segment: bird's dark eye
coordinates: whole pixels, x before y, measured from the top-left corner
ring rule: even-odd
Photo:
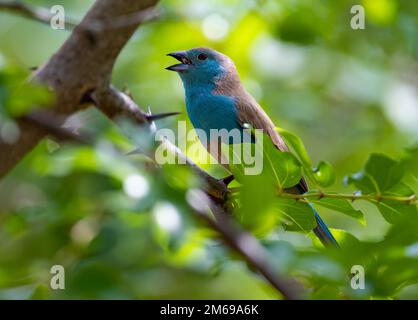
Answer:
[[[201,60],[206,60],[207,59],[207,55],[206,55],[202,53],[198,55],[198,59]]]

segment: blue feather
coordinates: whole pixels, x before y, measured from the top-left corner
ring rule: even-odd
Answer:
[[[314,211],[316,222],[317,220],[317,227],[315,227],[313,231],[325,246],[329,245],[333,245],[334,246],[339,247],[338,243],[334,237],[329,229],[323,221],[319,214],[316,210],[312,204],[308,204],[311,206],[313,213]]]

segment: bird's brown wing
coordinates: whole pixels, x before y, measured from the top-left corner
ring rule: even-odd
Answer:
[[[268,116],[251,95],[245,94],[246,95],[237,98],[237,103],[236,105],[238,113],[238,117],[241,125],[248,124],[255,129],[261,129],[269,136],[276,147],[281,151],[287,151],[289,150],[285,143],[279,134],[276,130],[274,124]]]
[[[255,129],[261,129],[269,136],[276,147],[278,149],[281,151],[289,151],[289,149],[280,135],[277,131],[273,122],[251,95],[246,92],[240,96],[236,97],[237,101],[236,108],[237,106],[239,120],[241,125],[247,123]],[[302,178],[298,185],[294,187],[289,189],[288,192],[300,194],[308,191],[308,186],[304,178]]]

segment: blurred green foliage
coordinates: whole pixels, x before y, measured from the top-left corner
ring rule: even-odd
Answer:
[[[178,77],[164,70],[171,62],[165,53],[198,46],[208,46],[226,53],[235,61],[243,82],[279,127],[280,132],[294,151],[294,155],[272,153],[273,165],[262,176],[242,177],[242,190],[234,199],[241,207],[234,212],[236,220],[258,237],[268,251],[271,266],[302,281],[311,291],[311,298],[411,298],[418,299],[418,219],[416,206],[394,201],[355,201],[325,198],[312,200],[341,244],[341,250],[326,250],[307,233],[314,225],[313,215],[306,203],[275,197],[275,187],[288,187],[304,173],[313,189],[335,192],[396,196],[408,196],[418,191],[418,101],[417,89],[418,79],[418,2],[401,0],[315,1],[302,0],[216,1],[167,0],[158,4],[163,13],[160,20],[141,26],[121,54],[114,69],[113,82],[119,88],[127,86],[140,105],[150,106],[152,111],[184,111],[178,119],[186,119],[182,86]],[[87,110],[71,121],[97,138],[93,147],[44,140],[0,184],[0,298],[37,299],[90,298],[126,298],[130,299],[189,298],[247,299],[280,298],[279,294],[221,242],[215,233],[193,215],[185,199],[187,191],[200,185],[200,181],[184,166],[153,167],[143,155],[124,157],[114,149],[129,151],[148,140],[140,129],[125,121],[118,128],[95,110]],[[11,119],[51,99],[43,89],[25,85],[26,69],[43,64],[70,34],[23,18],[0,12],[0,136],[12,143],[18,132]],[[49,285],[51,266],[64,265],[66,272],[66,290],[52,290]],[[353,265],[362,265],[366,273],[366,290],[352,290],[348,276]],[[69,16],[80,19],[93,1],[60,1]],[[361,3],[366,11],[366,29],[352,30],[350,7]],[[217,177],[227,174],[219,165],[201,165]],[[158,121],[157,127],[176,127],[176,120]],[[31,1],[32,4],[50,7],[58,1]]]

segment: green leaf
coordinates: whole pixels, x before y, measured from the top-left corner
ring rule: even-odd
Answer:
[[[273,144],[271,140],[267,135],[263,135],[262,144],[261,146],[260,138],[257,142],[259,148],[255,148],[254,152],[260,152],[260,158],[262,162],[262,170],[260,174],[266,176],[266,181],[270,180],[272,184],[282,189],[292,187],[298,183],[302,176],[302,171],[301,164],[294,155],[289,152],[283,152],[278,150]],[[231,163],[230,166],[238,181],[242,182],[245,178],[245,164],[241,163]],[[229,146],[230,159],[232,159],[231,153],[237,155],[237,151],[233,148],[236,146]]]
[[[314,171],[314,176],[319,185],[323,187],[327,187],[331,185],[335,182],[336,177],[335,172],[332,166],[329,162],[321,161],[318,166]]]
[[[263,175],[247,176],[243,176],[242,185],[239,197],[241,206],[236,212],[238,221],[247,229],[259,236],[265,235],[275,227],[279,218],[279,216],[274,209],[274,204],[277,199],[276,189],[272,182],[271,177],[261,174]]]
[[[400,182],[402,178],[404,173],[403,166],[396,161],[384,155],[378,154],[372,154],[369,160],[366,165],[366,172],[374,178],[377,183],[379,187],[381,192],[389,189],[393,186]]]
[[[359,210],[356,210],[348,200],[344,199],[327,198],[324,198],[316,200],[310,199],[309,201],[314,204],[339,212],[354,218],[358,220],[361,224],[365,224],[364,214]]]
[[[397,184],[402,180],[404,172],[404,166],[400,163],[382,154],[372,154],[366,163],[364,171],[352,175],[348,178],[348,182],[352,183],[364,193],[382,193],[387,190],[388,190]]]
[[[257,175],[245,175],[242,166],[238,164],[233,166],[234,174],[238,174],[239,180],[242,185],[240,196],[241,207],[238,211],[238,219],[245,227],[258,235],[262,235],[266,234],[274,228],[284,212],[286,216],[284,220],[289,221],[295,219],[296,226],[299,222],[302,226],[293,229],[309,231],[313,223],[309,224],[309,216],[313,216],[311,209],[305,204],[295,204],[296,212],[290,212],[281,199],[278,198],[277,191],[278,188],[283,189],[295,186],[301,180],[302,174],[302,168],[300,163],[294,155],[289,152],[283,152],[278,150],[273,144],[269,136],[263,135],[262,152],[263,169],[261,174]],[[299,212],[304,208],[308,213],[306,214]],[[260,138],[257,143],[260,143]],[[289,201],[293,204],[294,201]]]
[[[281,198],[276,202],[278,209],[281,214],[282,221],[286,229],[292,231],[297,231],[308,232],[315,228],[317,224],[312,208],[305,202],[288,199]]]
[[[382,154],[372,154],[366,164],[364,171],[360,172],[349,177],[348,182],[353,184],[362,191],[363,194],[377,194],[385,196],[393,196],[406,197],[413,194],[413,190],[401,181],[404,175],[406,162],[398,162]],[[396,200],[384,200],[380,201],[374,200],[369,201],[375,204],[386,221],[393,224],[397,222],[403,215],[416,213],[416,207]]]
[[[380,212],[386,221],[392,224],[396,223],[402,218],[406,215],[413,215],[417,213],[417,207],[409,204],[398,201],[392,200],[384,200],[379,202],[375,201],[370,201],[376,204]],[[385,195],[405,197],[412,195],[413,191],[406,185],[401,182],[386,192],[385,191]]]
[[[386,221],[392,224],[396,223],[400,218],[402,216],[406,214],[414,213],[418,212],[415,206],[410,205],[401,203],[398,201],[392,201],[386,200],[378,203],[377,202],[377,206],[380,212]]]
[[[304,145],[301,139],[296,135],[284,129],[277,127],[275,128],[286,141],[289,146],[292,147],[299,159],[303,166],[308,169],[311,170],[312,166],[312,162]]]
[[[302,170],[301,166],[299,162],[294,155],[289,152],[281,152],[276,148],[268,137],[265,137],[263,145],[263,157],[265,174],[269,175],[274,179],[276,184],[282,189],[292,187],[299,183],[301,179],[302,175]]]
[[[297,158],[301,164],[306,177],[316,183],[316,180],[313,173],[312,166],[312,162],[302,140],[296,135],[282,128],[276,127],[276,131],[283,137],[289,147],[294,151]]]

